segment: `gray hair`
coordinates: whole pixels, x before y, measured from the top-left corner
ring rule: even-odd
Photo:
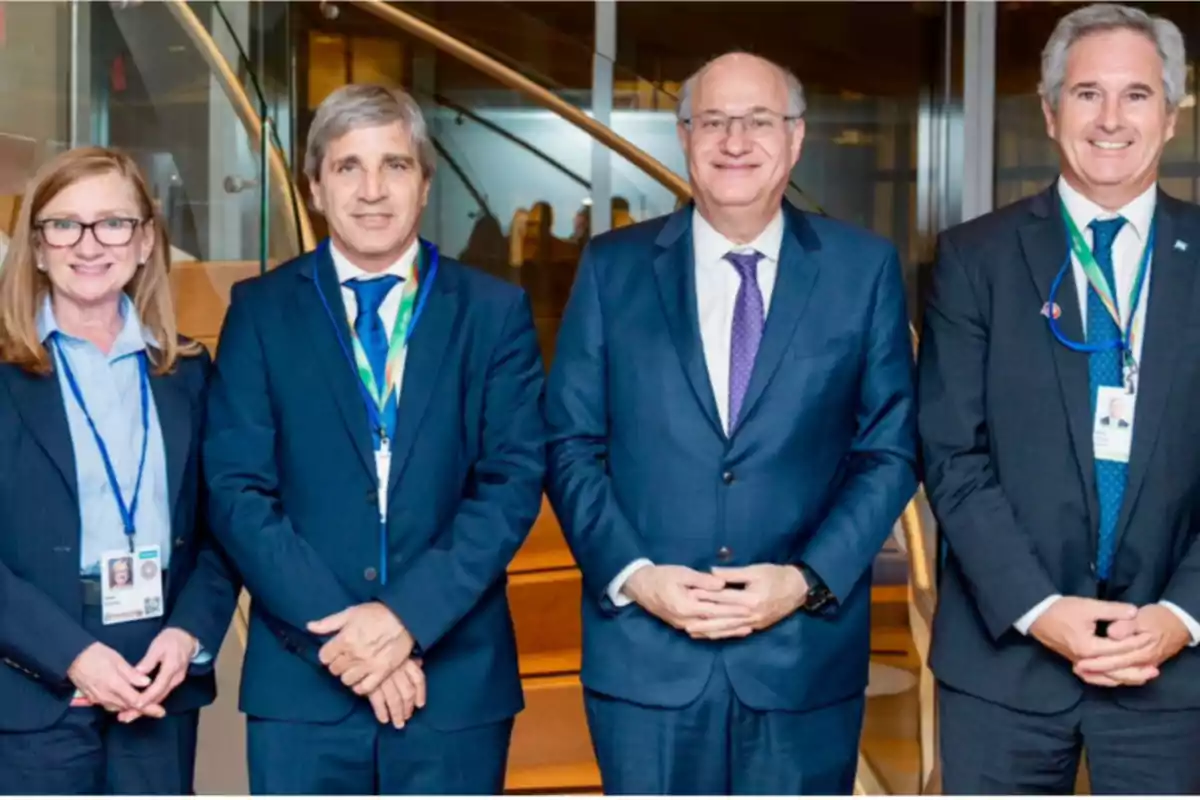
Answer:
[[[436,164],[435,150],[422,111],[414,99],[402,90],[367,84],[350,84],[333,91],[319,106],[309,131],[305,156],[304,171],[310,181],[318,181],[326,150],[331,142],[356,129],[400,123],[409,133],[424,179],[432,179]]]
[[[1115,4],[1094,4],[1073,11],[1060,20],[1042,52],[1040,94],[1053,110],[1057,110],[1064,82],[1069,49],[1075,43],[1088,35],[1122,29],[1141,34],[1154,43],[1163,63],[1163,80],[1168,108],[1176,109],[1186,94],[1186,51],[1182,34],[1175,24],[1164,18],[1150,15],[1141,9]]]
[[[787,88],[788,102],[787,117],[802,117],[806,109],[806,101],[802,84],[791,71],[769,60],[756,55],[734,50],[708,62],[686,79],[682,86],[678,101],[676,115],[679,121],[685,121],[691,118],[691,98],[699,78],[715,61],[730,55],[745,55],[757,58],[769,64],[780,72],[784,79]]]

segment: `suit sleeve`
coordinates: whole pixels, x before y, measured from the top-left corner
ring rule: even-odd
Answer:
[[[1186,616],[1180,615],[1195,638],[1194,624],[1200,617],[1200,538],[1195,538],[1174,571],[1160,600],[1173,605]],[[1188,625],[1189,617],[1193,624]]]
[[[575,286],[563,315],[547,391],[547,421],[550,433],[549,454],[549,495],[588,590],[606,610],[612,606],[606,592],[613,579],[630,564],[647,556],[639,537],[621,509],[612,488],[608,470],[608,405],[607,358],[603,315],[599,293],[596,257],[590,246],[584,252]]]
[[[307,625],[357,603],[307,541],[297,534],[280,501],[276,451],[277,433],[268,369],[244,283],[235,286],[220,339],[215,371],[209,390],[203,462],[209,489],[209,524],[214,535],[241,574],[256,604],[260,604],[271,616],[304,633]],[[305,633],[313,643],[317,638]]]
[[[903,509],[916,491],[916,424],[914,367],[902,276],[896,252],[890,247],[874,286],[868,341],[857,412],[858,432],[847,458],[843,483],[819,529],[805,545],[798,559],[812,569],[838,601],[844,599],[869,569]]]
[[[471,468],[468,484],[445,537],[450,546],[428,548],[380,592],[380,599],[397,615],[423,651],[429,651],[501,579],[540,512],[545,466],[545,427],[543,413],[544,371],[529,301],[524,293],[510,307],[487,368],[480,431],[482,452]]]
[[[0,659],[35,678],[53,684],[64,685],[70,682],[66,674],[74,660],[96,640],[82,625],[36,587],[16,575],[0,560]]]
[[[985,308],[968,268],[945,235],[941,237],[926,309],[919,361],[919,425],[925,461],[925,486],[942,534],[965,576],[990,635],[998,640],[1027,612],[1058,591],[1037,556],[1031,539],[1021,527],[994,471],[986,412],[986,373],[989,331]]]
[[[209,656],[205,666],[211,670],[234,613],[241,584],[240,579],[225,555],[214,541],[209,527],[208,492],[202,473],[197,471],[198,486],[193,535],[198,543],[198,554],[196,564],[182,589],[166,625],[184,629],[198,640],[203,652]],[[193,411],[199,416],[197,428],[202,443],[206,409],[207,389],[211,374],[211,360],[205,350],[197,365],[197,385],[193,390],[197,400]]]

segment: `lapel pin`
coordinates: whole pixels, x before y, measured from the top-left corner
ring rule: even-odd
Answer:
[[[1043,317],[1050,318],[1052,312],[1054,320],[1060,319],[1061,314],[1061,310],[1057,303],[1052,305],[1049,303],[1044,303],[1040,312]]]
[[[1174,242],[1174,249],[1181,252],[1186,252],[1188,248],[1188,243],[1179,239]]]

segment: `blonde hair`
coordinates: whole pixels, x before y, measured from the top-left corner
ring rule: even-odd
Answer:
[[[33,373],[48,374],[52,368],[51,359],[37,332],[37,315],[44,296],[52,289],[48,277],[37,268],[37,232],[33,225],[43,208],[64,189],[84,179],[114,173],[126,179],[133,189],[141,215],[154,235],[153,249],[148,260],[138,268],[124,290],[130,297],[143,325],[157,340],[157,348],[147,351],[155,374],[166,374],[172,370],[179,357],[200,353],[200,345],[194,341],[180,343],[169,276],[170,246],[161,215],[152,200],[146,180],[132,158],[119,150],[97,147],[81,147],[61,153],[42,166],[28,187],[0,273],[0,362],[15,364]]]

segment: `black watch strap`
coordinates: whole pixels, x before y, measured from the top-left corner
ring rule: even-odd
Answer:
[[[804,612],[815,613],[824,609],[834,601],[834,597],[828,588],[812,570],[802,563],[799,567],[808,587],[805,599],[800,607]]]

